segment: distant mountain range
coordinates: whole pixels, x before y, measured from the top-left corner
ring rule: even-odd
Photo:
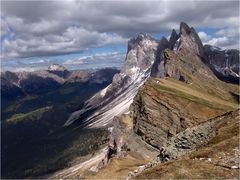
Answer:
[[[30,72],[13,72],[7,71],[1,73],[1,93],[3,97],[19,97],[23,96],[27,94],[36,94],[50,90],[59,87],[64,84],[70,83],[83,82],[102,83],[111,81],[112,76],[119,71],[115,69],[107,68],[93,72],[87,71],[69,71],[63,66],[57,64],[53,64],[46,70],[41,70]]]

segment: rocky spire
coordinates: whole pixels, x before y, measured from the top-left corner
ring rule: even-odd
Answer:
[[[191,33],[191,29],[185,22],[181,22],[180,25],[180,34],[184,35],[185,36],[190,34]]]
[[[203,45],[198,35],[193,27],[190,28],[186,23],[182,22],[181,21],[180,27],[180,31],[179,35],[180,37],[180,41],[177,48],[177,51],[179,51],[187,53],[191,53],[201,57],[202,58],[204,58],[204,52]]]
[[[142,41],[146,40],[150,40],[150,41],[154,40],[152,37],[145,33],[142,32],[138,34],[139,35],[134,38],[131,38],[128,42],[128,52],[132,49],[134,49],[137,45],[141,44]]]
[[[173,29],[169,40],[170,46],[170,48],[172,51],[175,44],[179,37],[179,36],[175,30],[176,29]]]
[[[159,42],[158,48],[157,51],[156,59],[153,64],[151,70],[151,76],[154,77],[159,77],[163,76],[160,74],[164,71],[160,68],[163,67],[159,64],[162,62],[163,62],[163,51],[168,48],[170,48],[170,44],[168,40],[164,37],[163,36]]]

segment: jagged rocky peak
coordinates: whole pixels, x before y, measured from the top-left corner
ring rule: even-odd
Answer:
[[[112,120],[114,116],[128,112],[131,103],[139,88],[145,81],[149,76],[152,65],[156,58],[157,51],[159,43],[148,35],[141,32],[136,38],[129,40],[128,45],[128,51],[125,60],[125,62],[120,72],[120,73],[114,75],[113,79],[111,84],[103,90],[93,96],[92,98],[85,102],[84,107],[80,110],[75,112],[70,116],[65,125],[68,125],[74,122],[74,121],[81,120],[84,125],[92,127],[99,127],[108,125]]]
[[[154,39],[149,35],[145,33],[142,32],[140,33],[135,37],[129,40],[128,43],[128,50],[129,52],[132,48],[133,49],[138,45],[142,46],[143,45],[145,44],[142,42],[150,41],[154,41]]]
[[[185,53],[190,53],[201,57],[204,58],[204,52],[203,45],[198,35],[193,27],[190,28],[186,23],[182,22],[180,24],[180,32],[177,36],[175,30],[173,30],[170,40],[171,46],[174,51],[177,51]]]
[[[180,25],[180,33],[185,36],[190,34],[191,33],[191,29],[185,22],[181,22]]]
[[[119,75],[124,76],[130,76],[128,77],[132,79],[130,80],[134,80],[138,77],[139,73],[143,73],[148,70],[149,70],[155,59],[155,57],[158,45],[158,42],[148,35],[143,33],[140,33],[136,38],[132,38],[128,43],[128,51],[126,56],[125,63]]]
[[[157,52],[158,54],[162,52],[164,49],[169,48],[170,48],[170,42],[164,37],[162,37],[159,42],[158,47],[158,51]]]
[[[162,66],[163,65],[159,65],[165,62],[163,61],[164,55],[164,50],[171,47],[171,45],[169,41],[164,37],[163,36],[159,42],[156,58],[152,66],[151,71],[151,76],[154,77],[164,77],[161,75],[163,71]]]
[[[169,40],[170,45],[170,49],[173,49],[175,44],[177,41],[179,37],[179,36],[176,31],[177,30],[173,29]]]

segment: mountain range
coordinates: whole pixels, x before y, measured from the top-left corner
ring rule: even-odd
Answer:
[[[239,127],[239,114],[237,110],[239,106],[239,90],[236,84],[239,80],[239,50],[224,50],[208,45],[204,46],[195,30],[182,21],[178,34],[174,29],[168,41],[164,36],[158,41],[143,33],[130,40],[124,66],[119,73],[114,75],[112,83],[85,102],[82,108],[71,115],[64,126],[76,124],[85,129],[108,127],[110,134],[110,138],[107,149],[91,159],[85,162],[86,168],[81,168],[80,164],[55,174],[50,178],[83,178],[150,178],[201,178],[216,177],[237,178],[239,174],[238,158],[236,154],[239,150],[239,129],[233,127]],[[187,165],[189,164],[198,168],[193,169]],[[225,148],[216,150],[215,148],[220,148],[225,144]],[[165,172],[165,167],[170,172]]]
[[[102,84],[80,101],[81,106],[75,106],[61,120],[57,128],[48,132],[50,136],[43,140],[54,144],[54,148],[60,148],[64,155],[56,153],[51,163],[46,154],[52,145],[43,146],[47,149],[43,156],[44,162],[36,161],[25,168],[22,174],[20,169],[16,174],[21,174],[21,177],[68,178],[72,179],[85,178],[143,178],[162,178],[166,179],[189,178],[229,178],[233,179],[239,177],[239,86],[239,50],[225,50],[208,45],[203,45],[195,29],[182,22],[178,32],[173,29],[169,40],[163,36],[159,41],[142,32],[136,37],[129,40],[125,62],[120,71],[112,70],[105,70],[97,72],[70,72],[62,66],[56,65],[51,66],[48,70],[29,73],[18,73],[6,72],[1,75],[2,84],[1,93],[8,98],[13,94],[17,98],[32,96],[37,91],[44,94],[53,89],[68,86],[77,82],[86,83],[79,87],[87,87],[79,96],[84,96],[90,89],[89,84]],[[84,153],[76,153],[75,142],[80,150],[86,149],[90,152]],[[12,164],[8,164],[8,172],[4,177],[11,177]],[[6,119],[15,119],[14,114],[5,114]],[[66,139],[73,144],[67,147],[62,145]],[[58,164],[59,168],[47,169],[49,165]],[[68,158],[73,151],[76,156]],[[6,157],[4,163],[13,159]],[[33,164],[40,168],[29,168]],[[4,131],[8,132],[9,124]],[[5,153],[12,148],[6,148]],[[59,161],[61,156],[65,161]],[[80,161],[73,158],[80,157]],[[75,98],[74,92],[71,97]],[[80,146],[77,142],[81,142]]]
[[[69,71],[63,66],[56,64],[52,64],[54,65],[49,66],[47,70],[41,70],[30,72],[14,72],[6,71],[1,73],[1,93],[3,97],[20,97],[29,94],[36,94],[41,92],[45,92],[50,90],[61,86],[65,84],[80,82],[86,82],[97,83],[102,84],[100,83],[111,81],[111,77],[119,70],[108,68],[100,70],[95,72],[87,71]]]

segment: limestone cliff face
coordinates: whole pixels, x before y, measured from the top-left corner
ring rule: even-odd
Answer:
[[[170,141],[167,142],[161,150],[159,156],[161,161],[167,161],[172,159],[176,159],[180,156],[184,155],[195,150],[200,147],[207,144],[211,139],[217,135],[217,131],[222,127],[227,126],[227,124],[238,122],[235,120],[239,119],[239,109],[237,110],[228,112],[222,115],[212,119],[210,119],[206,122],[200,124],[196,126],[189,128],[173,137]],[[233,134],[234,136],[234,131]]]
[[[137,95],[134,99],[132,106],[132,113],[134,128],[134,132],[140,136],[141,136],[144,141],[155,147],[159,148],[170,138],[174,135],[178,133],[183,129],[184,129],[189,125],[185,118],[181,118],[181,115],[177,113],[177,111],[170,107],[166,102],[162,101],[162,99],[168,99],[165,97],[159,97],[159,93],[148,84],[148,81],[141,89]]]
[[[131,116],[133,120],[133,128],[135,133],[140,136],[143,140],[151,145],[160,149],[164,143],[165,143],[173,136],[179,133],[188,127],[191,127],[210,118],[214,117],[221,114],[225,112],[224,107],[222,109],[217,107],[221,105],[212,106],[208,104],[212,103],[204,98],[204,99],[197,95],[200,92],[196,92],[194,95],[190,93],[188,95],[188,90],[184,91],[180,90],[180,87],[185,84],[180,82],[181,86],[174,81],[170,80],[153,79],[149,79],[139,91],[135,97],[133,102],[131,106]]]

